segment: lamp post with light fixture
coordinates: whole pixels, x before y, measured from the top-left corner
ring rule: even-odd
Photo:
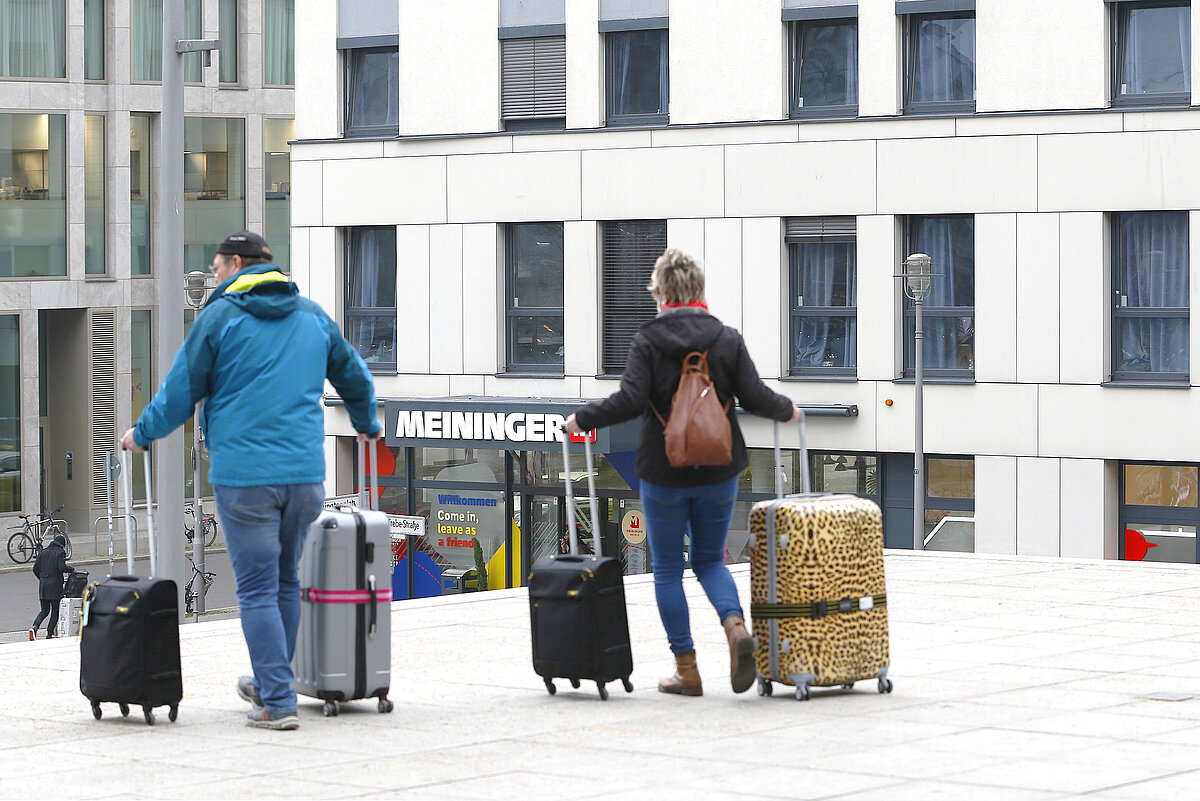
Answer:
[[[903,264],[901,273],[895,276],[903,280],[903,289],[906,296],[914,302],[915,310],[914,343],[914,411],[915,421],[914,444],[914,523],[913,550],[922,550],[924,541],[925,489],[923,431],[923,303],[931,291],[933,275],[931,257],[922,253],[910,254]]]

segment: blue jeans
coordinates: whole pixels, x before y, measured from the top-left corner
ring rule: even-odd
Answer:
[[[271,712],[293,715],[297,709],[296,695],[292,687],[293,674],[290,664],[295,645],[300,615],[298,565],[308,527],[320,514],[324,498],[324,486],[318,483],[246,487],[213,486],[217,510],[235,575],[242,627],[253,669],[256,689],[263,703]]]
[[[641,497],[647,525],[657,605],[673,653],[680,654],[694,650],[687,603],[682,584],[684,565],[684,536],[690,527],[692,569],[722,622],[731,615],[743,616],[734,581],[724,561],[728,530],[737,494],[737,477],[716,484],[679,488],[662,486],[641,480]]]

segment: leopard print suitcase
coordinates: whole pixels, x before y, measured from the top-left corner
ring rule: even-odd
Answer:
[[[795,686],[796,699],[808,700],[811,686],[853,686],[855,681],[876,679],[879,692],[891,692],[892,682],[888,679],[889,651],[881,511],[874,502],[854,496],[808,494],[761,502],[754,506],[750,515],[751,549],[751,618],[758,645],[755,655],[759,695],[771,695],[773,681]]]

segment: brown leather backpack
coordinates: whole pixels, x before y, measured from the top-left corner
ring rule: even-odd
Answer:
[[[732,462],[732,435],[728,416],[729,404],[722,404],[709,374],[707,350],[703,352],[693,351],[683,358],[680,380],[674,395],[669,419],[665,419],[651,403],[651,408],[664,427],[666,454],[672,467],[724,466]]]

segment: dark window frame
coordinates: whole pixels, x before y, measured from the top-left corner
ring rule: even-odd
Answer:
[[[564,370],[565,360],[552,364],[540,364],[515,361],[514,349],[516,336],[515,326],[517,318],[534,317],[561,318],[565,320],[565,266],[559,277],[564,283],[564,306],[555,307],[514,305],[517,280],[517,251],[516,244],[518,227],[524,225],[558,225],[561,232],[564,226],[562,222],[553,221],[537,223],[510,223],[505,226],[505,363],[507,372],[563,374]]]
[[[857,118],[859,103],[816,106],[799,104],[802,84],[802,64],[803,60],[802,45],[805,31],[811,28],[849,26],[853,27],[856,41],[858,37],[858,17],[849,17],[795,20],[787,22],[788,54],[788,96],[789,118],[795,119],[814,118]],[[858,73],[856,72],[855,96],[858,97]]]
[[[667,224],[665,219],[603,220],[600,232],[600,282],[601,302],[600,375],[610,377],[619,376],[624,370],[628,348],[623,349],[618,365],[613,349],[625,335],[613,327],[635,323],[644,316],[646,320],[652,319],[656,313],[653,301],[645,288],[648,284],[654,261],[666,246],[667,238]],[[647,239],[658,232],[650,230],[650,226],[661,226],[662,237],[661,248],[656,245],[649,250],[657,250],[645,266],[644,276],[619,287],[623,295],[621,302],[630,306],[630,310],[625,310],[624,315],[631,318],[619,323],[614,319],[617,315],[610,308],[610,293],[614,288],[614,281],[609,272],[611,265],[607,248],[610,227],[633,224],[645,226],[645,231],[640,235]],[[632,278],[632,269],[620,273],[621,277]],[[644,299],[644,309],[639,301],[639,297]]]
[[[857,377],[857,355],[854,356],[854,367],[801,367],[796,365],[794,352],[796,339],[804,319],[812,317],[823,318],[839,317],[857,322],[857,304],[838,306],[800,306],[796,303],[801,288],[800,253],[804,246],[822,244],[848,244],[853,247],[854,273],[851,279],[855,284],[855,299],[857,295],[857,232],[853,233],[825,234],[786,239],[788,266],[789,314],[787,371],[792,376]]]
[[[665,125],[669,123],[669,37],[667,28],[612,31],[604,34],[604,44],[605,64],[604,68],[605,88],[605,127],[630,127],[654,125]],[[666,111],[653,113],[617,114],[612,111],[616,104],[615,67],[615,51],[619,37],[642,34],[656,32],[662,34],[662,51],[660,59],[659,82],[659,105]]]
[[[562,116],[506,116],[504,112],[506,93],[505,71],[509,64],[507,56],[509,49],[508,42],[536,42],[532,47],[537,48],[536,41],[549,40],[562,40],[565,54],[565,34],[501,38],[500,43],[501,56],[500,61],[501,74],[500,81],[501,114],[502,129],[506,131],[541,131],[566,130],[566,102],[565,91],[566,77],[565,56],[563,64],[562,85],[563,85]],[[539,85],[535,80],[533,92],[537,98]],[[537,61],[535,57],[535,72],[537,69]]]
[[[977,81],[970,101],[913,101],[912,96],[916,85],[917,49],[920,23],[927,20],[976,19],[976,12],[971,10],[953,12],[904,14],[902,19],[903,29],[903,73],[902,114],[908,116],[935,115],[967,115],[976,113]],[[977,50],[972,54],[973,66],[978,67]]]
[[[1193,462],[1163,461],[1149,461],[1145,460],[1131,461],[1118,461],[1118,560],[1124,561],[1126,557],[1124,532],[1129,528],[1140,524],[1189,526],[1197,528],[1197,552],[1195,561],[1200,564],[1200,504],[1196,507],[1180,507],[1133,504],[1126,503],[1126,467],[1146,465],[1173,467],[1200,468],[1200,464]]]
[[[915,325],[915,304],[906,295],[902,295],[901,334],[902,374],[905,379],[915,379],[915,368],[908,360],[908,342],[909,320]],[[976,316],[974,303],[970,306],[934,306],[923,304],[923,319],[926,324],[930,319],[971,317],[974,322]],[[918,252],[914,243],[914,228],[913,221],[924,218],[958,217],[975,219],[975,214],[918,214],[904,217],[903,240],[906,254]],[[925,379],[973,381],[976,370],[963,368],[937,368],[924,364],[923,371]],[[947,268],[934,263],[933,272],[943,278]],[[972,261],[975,253],[974,224],[972,230]],[[928,325],[924,333],[928,336]],[[974,274],[974,263],[971,268]],[[934,281],[940,280],[935,276]]]
[[[1191,105],[1191,92],[1127,94],[1120,91],[1124,70],[1122,47],[1128,36],[1129,12],[1136,9],[1182,7],[1190,7],[1190,0],[1128,0],[1121,2],[1109,2],[1111,40],[1110,53],[1110,106],[1115,107],[1177,107],[1186,108]]]
[[[361,57],[373,53],[398,53],[398,45],[350,48],[343,49],[343,137],[347,139],[393,137],[399,136],[399,124],[356,125],[353,123],[355,108],[355,96],[354,88],[361,78],[362,68]]]
[[[343,228],[344,280],[344,289],[343,328],[346,338],[353,344],[352,333],[352,321],[362,319],[384,319],[390,317],[394,321],[392,349],[393,360],[385,362],[367,362],[368,367],[372,373],[396,374],[397,364],[395,357],[399,343],[398,298],[393,290],[393,306],[349,306],[349,299],[352,295],[351,288],[359,277],[357,253],[355,253],[353,231],[367,229],[396,229],[392,226],[355,226]]]

